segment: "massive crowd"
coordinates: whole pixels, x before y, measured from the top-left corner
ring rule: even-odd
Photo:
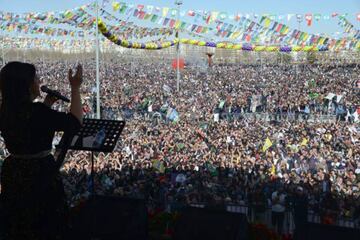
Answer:
[[[294,196],[305,196],[309,209],[331,222],[343,216],[358,220],[360,213],[360,131],[358,118],[360,101],[360,89],[359,85],[360,67],[356,65],[346,66],[304,65],[269,66],[253,65],[215,65],[205,71],[187,67],[181,73],[180,91],[176,92],[176,73],[168,63],[141,63],[134,71],[129,64],[114,61],[102,63],[100,71],[101,81],[101,110],[103,119],[126,119],[126,125],[115,151],[110,154],[97,154],[95,166],[95,191],[99,194],[126,196],[146,199],[150,207],[180,206],[189,204],[232,205],[248,205],[260,213],[270,206],[275,214],[274,223],[283,221],[281,215],[285,210],[296,207],[298,203]],[[71,151],[63,168],[65,188],[70,204],[74,207],[89,196],[91,185],[89,175],[91,166],[89,153]],[[76,64],[71,62],[59,61],[55,62],[35,62],[43,84],[69,95],[66,82],[67,69]],[[88,62],[84,64],[85,79],[82,91],[85,112],[89,118],[95,115],[95,64]],[[65,111],[66,106],[61,101],[53,107]],[[330,121],[325,121],[325,116],[331,116]]]

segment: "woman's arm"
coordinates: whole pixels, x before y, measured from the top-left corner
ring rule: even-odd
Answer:
[[[80,87],[82,83],[82,74],[83,70],[81,65],[79,64],[77,67],[76,73],[73,77],[72,73],[72,69],[69,70],[69,72],[68,76],[71,87],[71,102],[70,111],[79,121],[82,125],[83,115],[83,113],[81,100],[80,91]]]

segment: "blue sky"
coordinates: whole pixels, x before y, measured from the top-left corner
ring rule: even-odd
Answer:
[[[310,13],[330,14],[336,12],[341,14],[348,13],[347,19],[358,29],[360,29],[360,21],[356,21],[356,14],[360,12],[360,0],[250,0],[183,0],[183,9],[227,11],[230,14],[243,13],[241,14],[251,13],[255,13],[260,15],[266,13],[281,15],[303,13],[301,14]],[[20,13],[32,11],[38,12],[51,11],[57,11],[69,9],[91,2],[91,0],[0,0],[0,10]],[[313,21],[312,27],[307,27],[305,21],[301,25],[301,30],[311,33],[334,33],[342,30],[337,24],[337,18],[331,18],[328,20],[321,20],[318,22]],[[166,6],[170,7],[174,7],[174,0],[123,0],[128,3],[151,5],[162,7]],[[278,21],[286,24],[294,28],[299,27],[294,17],[289,23],[286,18]],[[99,0],[100,4],[103,1]],[[114,0],[108,0],[111,2]],[[121,0],[116,0],[120,2]]]

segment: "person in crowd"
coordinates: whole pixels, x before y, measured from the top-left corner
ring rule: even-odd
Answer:
[[[296,192],[293,198],[294,218],[295,227],[296,231],[294,239],[303,239],[302,234],[307,231],[306,230],[308,207],[308,198],[306,194],[304,191],[303,187],[299,186],[296,188]]]
[[[272,222],[273,226],[280,235],[282,232],[285,214],[286,206],[286,195],[281,186],[279,189],[273,192],[271,196],[272,216]]]

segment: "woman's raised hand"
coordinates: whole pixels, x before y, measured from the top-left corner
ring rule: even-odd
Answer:
[[[80,88],[81,85],[83,80],[83,69],[80,63],[77,67],[76,71],[74,76],[73,77],[73,73],[72,69],[69,69],[68,78],[72,89],[73,88]]]

